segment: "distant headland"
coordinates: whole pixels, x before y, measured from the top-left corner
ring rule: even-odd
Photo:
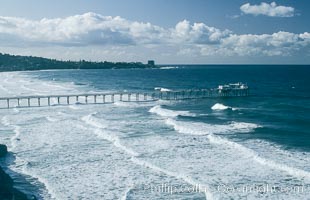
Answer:
[[[149,60],[147,64],[144,64],[140,62],[106,62],[108,61],[100,62],[95,62],[82,60],[78,61],[62,61],[54,59],[43,58],[41,57],[25,56],[5,54],[0,53],[0,72],[9,71],[20,71],[41,70],[64,69],[117,69],[140,68],[153,68],[156,66],[154,60]]]

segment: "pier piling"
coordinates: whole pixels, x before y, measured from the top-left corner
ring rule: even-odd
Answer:
[[[244,88],[220,89],[221,88],[212,89],[196,89],[173,91],[158,91],[147,93],[148,92],[141,93],[137,92],[133,93],[128,92],[124,93],[122,92],[118,93],[90,94],[59,95],[48,95],[44,96],[40,95],[34,96],[3,97],[0,97],[0,107],[5,108],[10,108],[15,106],[23,107],[23,100],[27,100],[27,107],[31,107],[38,106],[38,107],[45,106],[51,106],[51,98],[57,99],[57,102],[60,106],[61,102],[61,98],[66,98],[66,104],[69,105],[75,101],[69,98],[75,98],[76,102],[78,102],[80,97],[85,97],[85,104],[93,103],[96,104],[98,103],[98,97],[102,96],[102,103],[105,104],[106,102],[113,103],[116,101],[122,101],[126,100],[130,102],[133,101],[138,102],[143,101],[164,99],[167,100],[182,100],[189,99],[210,98],[214,98],[219,97],[223,98],[232,97],[243,97],[249,95],[249,90],[246,86],[245,90]],[[37,104],[32,105],[32,99],[37,100]],[[47,99],[47,101],[41,101],[41,99]],[[2,101],[5,101],[5,104],[1,104]],[[115,95],[120,98],[115,99]],[[88,97],[91,97],[91,101],[89,101]],[[131,97],[134,96],[134,99]],[[105,99],[108,98],[108,100]]]

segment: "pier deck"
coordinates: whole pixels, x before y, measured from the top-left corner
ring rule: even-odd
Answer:
[[[231,89],[227,90],[215,89],[193,89],[189,90],[167,91],[141,92],[126,92],[104,93],[95,93],[59,95],[40,95],[22,96],[4,97],[0,97],[0,109],[6,108],[21,107],[36,107],[58,105],[86,104],[98,104],[113,103],[117,101],[132,102],[139,102],[154,101],[162,99],[163,100],[174,100],[197,99],[201,98],[224,97],[240,97],[249,95],[249,88],[243,89]]]

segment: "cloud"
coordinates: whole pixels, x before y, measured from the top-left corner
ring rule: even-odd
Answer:
[[[93,13],[85,13],[87,14],[71,16],[66,18],[44,19],[37,21],[11,17],[0,17],[0,34],[4,34],[18,37],[30,43],[39,43],[63,45],[67,46],[88,45],[102,45],[106,44],[121,45],[153,44],[162,43],[177,43],[181,42],[192,43],[217,43],[223,37],[227,36],[231,31],[226,30],[222,31],[213,27],[210,27],[202,23],[194,23],[192,26],[189,21],[184,20],[176,24],[175,28],[166,29],[152,24],[134,21],[130,21],[119,17],[104,16]]]
[[[148,23],[132,21],[119,17],[104,16],[96,13],[86,13],[81,15],[76,15],[63,18],[32,20],[22,18],[10,17],[0,17],[0,49],[5,49],[20,48],[29,49],[33,48],[39,55],[66,59],[90,58],[93,60],[96,58],[110,60],[109,57],[117,60],[136,58],[143,58],[148,57],[156,59],[165,58],[184,58],[191,59],[219,57],[221,61],[225,57],[257,57],[261,56],[274,57],[286,57],[309,52],[310,42],[310,33],[293,33],[282,31],[270,34],[237,34],[229,30],[223,30],[209,26],[203,23],[192,23],[186,20],[178,22],[174,27],[166,28]],[[56,57],[58,47],[60,55]],[[49,49],[56,53],[48,53]],[[72,52],[71,54],[60,52]],[[12,51],[14,53],[19,50]],[[122,55],[118,54],[118,50]],[[64,58],[60,56],[67,56]]]
[[[151,23],[134,22],[118,17],[104,16],[94,13],[84,13],[86,14],[71,16],[66,18],[44,19],[37,21],[20,18],[10,17],[0,17],[0,34],[7,34],[22,38],[23,40],[33,44],[37,43],[54,44],[68,46],[77,46],[100,45],[110,44],[115,45],[132,45],[138,43],[154,43],[162,38],[165,33],[164,29],[160,27],[149,24]]]
[[[210,27],[202,23],[194,23],[192,26],[189,21],[185,20],[176,24],[175,29],[171,30],[172,38],[171,36],[171,41],[174,42],[182,43],[203,44],[212,44],[219,43],[221,39],[228,36],[231,32],[232,31],[226,30],[222,31],[216,28],[212,27]]]
[[[249,56],[261,55],[270,56],[288,56],[297,51],[302,47],[309,46],[310,42],[308,38],[308,33],[301,34],[297,34],[286,32],[281,31],[276,33],[270,34],[263,34],[259,35],[253,34],[249,34],[239,35],[233,34],[223,40],[221,44],[222,49],[226,50],[223,53],[230,55]]]
[[[243,13],[247,14],[251,14],[256,16],[259,15],[263,15],[271,17],[293,17],[295,9],[293,7],[283,6],[279,6],[274,2],[270,3],[270,4],[263,2],[259,5],[252,5],[249,3],[247,3],[241,6],[240,9]]]

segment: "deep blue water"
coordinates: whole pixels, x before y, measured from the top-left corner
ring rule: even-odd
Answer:
[[[210,113],[210,106],[218,102],[233,107],[239,107],[243,108],[240,112],[236,112],[229,110],[225,111],[225,119],[211,119],[206,117],[196,118],[194,120],[212,123],[220,123],[224,120],[228,121],[235,120],[251,122],[264,126],[249,134],[237,135],[243,139],[255,139],[257,138],[274,142],[284,146],[284,148],[296,148],[309,151],[310,149],[310,66],[298,66],[290,65],[286,66],[278,65],[205,65],[198,66],[176,66],[179,68],[162,70],[154,69],[89,70],[44,71],[31,73],[42,79],[69,82],[73,82],[78,85],[86,85],[91,88],[98,90],[109,91],[154,91],[154,87],[159,87],[168,88],[174,90],[179,89],[202,88],[215,88],[220,84],[240,82],[247,83],[250,88],[251,96],[244,98],[223,98],[187,101],[174,105],[175,109],[188,110],[194,110],[201,113]]]

